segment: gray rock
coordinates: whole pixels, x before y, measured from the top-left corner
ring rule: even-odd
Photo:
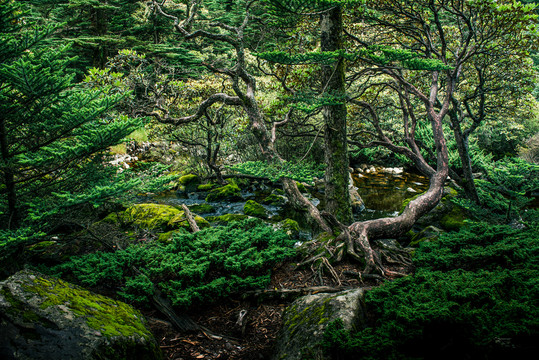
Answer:
[[[420,246],[418,245],[422,242],[437,241],[442,233],[444,233],[444,231],[434,226],[428,226],[412,237],[411,241],[409,245],[412,247]]]
[[[84,360],[89,359],[126,359],[147,360],[162,359],[162,354],[153,336],[146,327],[142,314],[127,304],[90,292],[72,284],[25,269],[0,283],[0,358],[21,360],[70,359]]]
[[[337,293],[324,293],[304,296],[298,299],[288,307],[283,315],[283,326],[278,335],[273,360],[282,360],[325,359],[320,344],[327,326],[336,319],[342,319],[345,330],[361,329],[365,321],[364,298],[364,291],[360,289],[353,289]]]

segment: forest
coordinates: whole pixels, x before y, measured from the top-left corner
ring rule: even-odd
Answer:
[[[84,359],[299,359],[527,359],[539,349],[539,0],[0,0],[0,359]]]

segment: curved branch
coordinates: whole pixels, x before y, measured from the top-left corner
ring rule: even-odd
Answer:
[[[179,118],[171,118],[167,113],[164,117],[158,112],[154,111],[149,113],[143,112],[141,113],[147,116],[153,116],[158,121],[162,123],[167,124],[178,125],[188,123],[195,121],[202,117],[205,113],[207,109],[216,103],[221,103],[226,105],[239,106],[243,105],[239,97],[235,96],[231,96],[227,94],[222,93],[218,93],[212,95],[200,104],[195,114]]]

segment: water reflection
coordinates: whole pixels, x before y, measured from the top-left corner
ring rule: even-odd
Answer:
[[[420,175],[404,172],[396,174],[393,172],[384,171],[382,168],[376,171],[367,173],[356,172],[352,174],[354,185],[358,188],[358,192],[364,201],[366,209],[362,212],[356,215],[356,220],[365,220],[398,215],[404,201],[428,189],[428,179]]]

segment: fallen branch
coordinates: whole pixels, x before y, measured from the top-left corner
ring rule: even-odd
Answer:
[[[184,204],[182,204],[182,207],[184,211],[185,215],[193,233],[201,231],[197,224],[193,216],[188,207]]]
[[[247,291],[242,294],[243,299],[254,297],[254,298],[258,298],[263,297],[266,301],[268,299],[275,300],[289,300],[294,299],[301,296],[314,294],[319,293],[334,293],[346,290],[351,289],[351,287],[341,286],[336,287],[322,286],[312,286],[314,287],[309,287],[293,289],[275,289],[259,290]]]

